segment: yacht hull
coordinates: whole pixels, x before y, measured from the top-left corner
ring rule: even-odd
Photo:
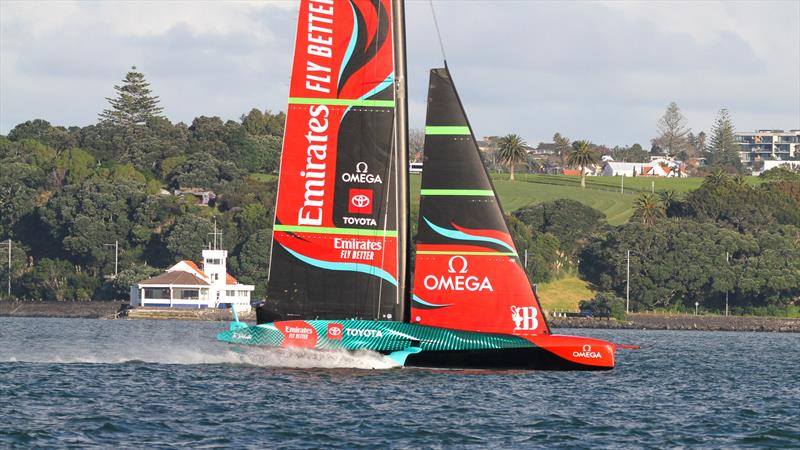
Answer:
[[[396,322],[360,320],[289,320],[249,326],[234,321],[230,330],[217,335],[218,340],[234,344],[271,347],[289,347],[322,350],[375,351],[383,354],[402,366],[471,369],[582,370],[608,370],[614,367],[615,344],[600,340],[573,336],[522,334],[517,335],[486,333],[459,330]]]

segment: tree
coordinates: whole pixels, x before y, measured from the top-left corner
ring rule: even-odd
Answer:
[[[687,155],[691,157],[695,157],[704,154],[706,150],[706,135],[704,131],[702,131],[695,135],[689,131],[687,137],[689,148]]]
[[[555,148],[560,159],[562,170],[566,165],[566,160],[572,149],[571,144],[569,138],[560,135],[560,133],[556,132],[553,137],[553,140],[555,144]]]
[[[90,153],[78,148],[73,148],[62,153],[55,161],[56,169],[56,175],[59,180],[65,180],[67,184],[79,184],[93,174],[96,162],[94,158]]]
[[[510,180],[514,180],[514,173],[515,165],[522,163],[526,160],[527,153],[525,149],[526,143],[521,137],[515,134],[509,134],[499,139],[497,152],[499,160],[508,165],[510,169]]]
[[[687,135],[689,131],[686,127],[686,120],[675,102],[671,102],[668,106],[664,114],[657,123],[657,127],[660,134],[657,140],[660,148],[668,155],[673,157],[681,152],[685,152],[688,147]]]
[[[585,140],[572,142],[572,150],[568,157],[568,165],[575,167],[579,167],[581,172],[581,187],[585,189],[585,171],[586,167],[597,164],[599,159],[590,142]]]
[[[666,208],[661,198],[657,195],[650,193],[642,193],[634,202],[634,213],[633,217],[639,219],[645,227],[651,227],[660,219],[666,217]]]
[[[191,215],[180,216],[168,233],[166,239],[166,244],[167,248],[173,256],[175,260],[191,259],[199,257],[209,240],[209,236],[213,230],[213,224],[207,219]]]
[[[242,124],[249,134],[256,136],[277,136],[279,137],[283,135],[285,119],[285,115],[282,111],[274,115],[270,110],[266,110],[262,113],[259,109],[254,108],[246,115],[242,115],[241,120]]]
[[[718,168],[730,173],[740,173],[743,169],[739,155],[740,145],[736,142],[734,125],[727,109],[721,109],[712,128],[710,143],[708,147],[708,165],[713,168]]]
[[[266,294],[266,287],[267,275],[269,272],[269,251],[272,235],[272,230],[266,229],[261,229],[249,237],[242,246],[239,254],[237,258],[231,261],[231,268],[241,282],[256,285],[253,298],[263,298]]]
[[[417,128],[413,128],[409,130],[408,142],[409,156],[409,162],[421,162],[423,157],[425,136],[424,131]]]
[[[605,223],[605,215],[601,212],[574,200],[568,199],[558,199],[553,201],[545,202],[521,208],[514,212],[513,216],[531,228],[535,233],[549,233],[556,237],[560,243],[560,252],[570,258],[575,256],[590,235],[599,230]]]
[[[117,98],[106,98],[111,105],[111,109],[106,109],[98,115],[101,121],[127,127],[145,124],[148,118],[159,116],[164,109],[158,106],[159,97],[151,95],[150,85],[145,79],[143,73],[137,71],[136,66],[132,66],[131,70],[127,73],[122,86],[117,85],[113,86],[117,93]]]
[[[612,156],[614,161],[629,162],[649,162],[650,155],[642,148],[640,144],[636,143],[629,147],[615,147],[612,151]]]

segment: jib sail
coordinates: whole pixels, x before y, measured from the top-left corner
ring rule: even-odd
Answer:
[[[524,271],[491,182],[482,163],[477,145],[448,69],[432,69],[430,76],[418,234],[417,238],[411,314],[411,322],[424,325],[473,331],[514,334],[545,334],[549,331],[538,302]]]
[[[399,319],[401,307],[397,289],[397,217],[395,152],[393,148],[395,99],[391,5],[389,0],[303,0],[300,9],[281,164],[266,308],[278,318],[361,319]]]

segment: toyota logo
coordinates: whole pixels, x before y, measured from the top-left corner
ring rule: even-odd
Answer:
[[[341,335],[342,331],[342,329],[338,327],[331,327],[328,332],[329,332],[329,334],[333,336],[337,336]]]
[[[359,208],[367,208],[370,204],[370,198],[363,194],[356,194],[351,199],[351,203],[354,207]]]

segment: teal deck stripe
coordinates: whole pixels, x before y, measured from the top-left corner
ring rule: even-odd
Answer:
[[[425,131],[425,135],[472,135],[468,126],[426,126]]]
[[[320,98],[302,98],[290,97],[288,101],[289,104],[300,104],[304,105],[315,104],[320,104],[340,106],[353,106],[376,107],[382,107],[393,108],[395,104],[394,100],[377,100],[355,99]]]
[[[420,194],[424,196],[494,196],[494,192],[491,190],[469,189],[422,189]]]
[[[397,237],[397,230],[386,230],[360,229],[346,228],[324,227],[305,226],[283,225],[276,224],[273,229],[275,231],[312,233],[321,234],[340,234],[345,235],[368,236]]]

